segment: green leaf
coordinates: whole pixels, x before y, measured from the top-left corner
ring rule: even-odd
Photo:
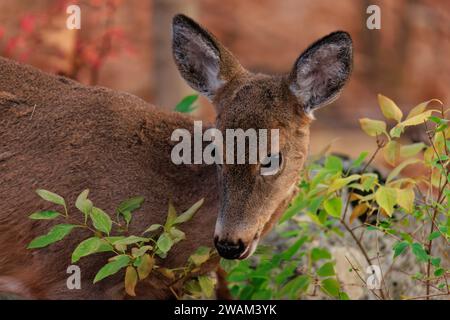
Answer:
[[[311,251],[311,258],[313,262],[323,259],[331,259],[332,256],[328,250],[324,248],[313,248]]]
[[[382,134],[386,134],[387,136],[386,128],[386,124],[384,121],[374,120],[366,118],[364,118],[359,120],[360,122],[361,127],[364,132],[370,136],[375,137]]]
[[[146,233],[155,231],[160,228],[163,227],[162,225],[158,224],[153,224],[142,233]]]
[[[111,219],[108,214],[106,214],[103,210],[99,209],[101,208],[93,207],[91,213],[91,217],[93,224],[96,229],[105,233],[109,235],[110,232],[112,227],[112,223]]]
[[[336,279],[330,278],[328,278],[321,281],[321,289],[327,294],[333,297],[338,297],[340,292],[340,287],[339,283]]]
[[[368,152],[364,151],[365,152],[361,152],[356,160],[355,159],[351,165],[351,168],[356,168],[362,165],[362,164],[368,155]]]
[[[336,218],[340,218],[341,217],[342,207],[342,201],[340,197],[337,197],[326,200],[324,203],[324,208],[328,214]]]
[[[165,232],[161,234],[157,241],[157,246],[159,250],[163,253],[167,253],[170,250],[174,243],[173,242],[168,233]]]
[[[190,220],[193,216],[203,204],[204,203],[204,199],[202,197],[202,199],[196,202],[196,203],[183,213],[174,220],[174,224],[178,224],[183,223]]]
[[[393,246],[394,254],[394,258],[398,257],[399,256],[403,253],[404,253],[407,248],[409,247],[409,243],[405,241],[400,241],[402,242],[398,242]]]
[[[214,283],[212,279],[210,277],[201,275],[203,276],[201,276],[198,277],[199,284],[203,293],[204,293],[207,298],[212,297],[214,290]]]
[[[124,201],[120,203],[116,210],[120,215],[122,215],[127,225],[130,223],[132,217],[131,213],[136,210],[139,209],[144,201],[144,197],[140,196],[137,196]]]
[[[80,258],[96,253],[112,251],[113,249],[111,245],[103,239],[96,237],[91,237],[81,242],[75,249],[72,254],[71,260],[73,264],[80,260]]]
[[[221,258],[220,261],[220,266],[228,273],[230,273],[234,268],[238,266],[239,262],[239,260],[232,260]]]
[[[311,280],[310,276],[306,275],[301,275],[291,280],[282,288],[280,292],[281,296],[288,295],[290,299],[298,299],[298,297],[301,292],[305,292],[307,290]]]
[[[144,197],[140,196],[137,196],[124,201],[121,203],[119,205],[117,209],[118,212],[131,212],[135,210],[139,209],[144,201]]]
[[[324,264],[317,270],[317,275],[321,276],[322,277],[326,277],[335,275],[334,266],[332,262],[328,262]]]
[[[298,240],[291,246],[282,253],[281,257],[285,260],[290,260],[297,252],[301,246],[305,243],[308,238],[307,236],[303,236]]]
[[[31,241],[27,248],[30,249],[38,248],[42,248],[61,240],[70,233],[73,228],[77,227],[76,225],[68,224],[59,224],[55,226],[45,235],[41,236],[40,236]]]
[[[398,122],[402,121],[403,114],[399,107],[391,99],[380,94],[378,94],[378,102],[380,107],[383,114],[387,119],[391,119],[395,120]]]
[[[198,95],[196,94],[192,94],[194,95],[189,95],[185,97],[176,105],[175,110],[175,111],[183,113],[187,113],[191,112],[196,109],[193,106],[194,102],[198,99]]]
[[[125,238],[117,241],[115,242],[114,243],[115,247],[117,245],[128,245],[140,242],[144,242],[148,241],[148,238],[141,237],[135,236],[129,236]]]
[[[445,274],[445,270],[443,268],[439,268],[434,271],[434,276],[439,277],[440,277]]]
[[[64,199],[60,196],[59,195],[46,190],[41,189],[37,189],[36,192],[41,198],[47,201],[66,207],[66,204]]]
[[[413,243],[411,246],[413,254],[416,256],[417,260],[421,262],[425,262],[427,261],[429,257],[427,253],[421,244],[417,243]]]
[[[326,158],[324,167],[329,170],[333,171],[334,172],[342,172],[343,168],[343,164],[341,158],[334,156],[331,155]]]
[[[431,258],[430,260],[432,265],[435,267],[439,267],[441,263],[441,258],[439,257],[434,257],[436,258]]]
[[[78,196],[75,204],[76,208],[80,210],[81,212],[85,214],[86,218],[90,213],[93,207],[93,203],[87,198],[90,190],[86,189]]]
[[[440,237],[441,235],[442,234],[438,231],[436,231],[432,232],[428,237],[428,241],[429,239],[430,241]]]
[[[389,216],[392,216],[396,202],[397,198],[397,193],[396,189],[382,186],[380,186],[377,191],[376,190],[375,197],[376,201],[380,207],[384,209]]]
[[[129,264],[130,260],[129,256],[125,255],[119,255],[115,257],[115,259],[103,266],[96,275],[94,279],[93,283],[96,283],[101,280],[116,273]]]
[[[202,246],[201,245],[189,258],[189,259],[194,265],[199,266],[203,264],[205,262],[210,258],[210,248]]]
[[[55,211],[51,211],[51,210],[49,211],[42,211],[36,212],[30,215],[29,218],[35,220],[48,220],[53,219],[61,215],[60,214],[60,213]]]

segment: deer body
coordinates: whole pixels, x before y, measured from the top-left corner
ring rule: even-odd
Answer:
[[[201,198],[206,200],[192,220],[182,226],[187,238],[176,245],[163,262],[164,267],[182,266],[198,246],[215,246],[224,258],[246,258],[252,253],[260,237],[269,230],[291,199],[308,150],[310,111],[334,99],[348,77],[351,64],[351,42],[344,33],[325,38],[311,47],[298,59],[290,75],[274,77],[252,74],[239,65],[236,59],[209,33],[187,17],[179,15],[174,18],[174,59],[182,75],[192,87],[208,97],[216,106],[218,115],[216,127],[221,130],[228,128],[280,128],[280,154],[283,158],[282,170],[273,177],[259,177],[259,165],[175,165],[171,160],[171,151],[176,142],[170,140],[172,132],[180,127],[193,131],[193,120],[187,116],[162,111],[131,95],[97,87],[87,87],[65,78],[48,75],[0,57],[0,291],[28,298],[60,299],[77,298],[123,299],[123,276],[118,274],[94,285],[92,280],[105,261],[104,255],[93,255],[80,260],[82,290],[69,290],[66,285],[71,253],[77,244],[87,236],[83,231],[76,230],[66,239],[41,250],[26,250],[27,244],[35,237],[46,233],[52,224],[28,219],[29,213],[50,208],[49,204],[39,200],[34,191],[39,188],[55,191],[65,197],[70,206],[81,191],[88,188],[94,204],[112,214],[121,200],[140,195],[146,198],[142,208],[135,213],[130,229],[130,234],[138,234],[151,224],[165,222],[169,198],[180,212]],[[140,285],[136,291],[139,298],[168,298],[172,295],[154,280]],[[69,206],[69,212],[76,212],[75,207]]]
[[[34,191],[38,188],[54,190],[67,198],[67,202],[73,204],[77,195],[86,188],[90,188],[93,201],[99,207],[112,214],[120,201],[135,195],[142,195],[146,199],[142,208],[135,216],[130,230],[138,234],[151,224],[163,222],[167,213],[168,198],[172,199],[177,209],[184,210],[201,198],[205,197],[205,203],[194,219],[186,224],[187,239],[173,248],[174,252],[167,259],[167,265],[182,265],[199,244],[211,247],[217,208],[216,174],[214,166],[175,166],[169,158],[173,143],[170,139],[172,131],[178,128],[192,129],[192,120],[179,114],[162,112],[133,96],[101,88],[89,88],[72,81],[44,74],[29,67],[22,66],[5,59],[0,59],[1,156],[0,165],[1,186],[0,195],[0,292],[2,280],[17,278],[22,285],[30,288],[30,295],[42,298],[65,298],[87,293],[94,297],[104,296],[105,292],[104,284],[91,285],[94,274],[105,262],[105,257],[93,258],[87,266],[81,261],[82,279],[86,279],[82,285],[83,290],[68,290],[65,284],[71,252],[86,233],[77,231],[63,241],[41,250],[26,250],[27,243],[35,237],[46,233],[52,223],[34,222],[27,218],[30,213],[52,207],[37,197]],[[75,214],[77,210],[72,206],[69,211]]]

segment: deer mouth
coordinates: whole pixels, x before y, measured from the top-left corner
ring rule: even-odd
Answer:
[[[258,235],[255,235],[255,236],[249,245],[248,244],[244,252],[240,255],[238,259],[242,260],[247,258],[251,256],[254,252],[256,249],[260,239]]]

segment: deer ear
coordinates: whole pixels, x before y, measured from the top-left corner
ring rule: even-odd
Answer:
[[[314,110],[330,103],[337,98],[342,88],[349,77],[352,67],[352,41],[348,33],[339,31],[331,34],[319,40],[313,44],[298,58],[290,75],[289,80],[290,89],[297,98],[304,108],[305,112],[311,115]]]
[[[238,62],[230,52],[218,42],[216,38],[205,29],[188,17],[180,14],[175,16],[173,20],[173,38],[172,49],[175,62],[182,76],[192,88],[212,100],[219,88],[232,79],[235,74],[242,68]]]

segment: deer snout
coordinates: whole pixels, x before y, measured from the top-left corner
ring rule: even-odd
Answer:
[[[224,239],[220,239],[217,235],[214,240],[215,246],[217,250],[220,255],[221,256],[226,259],[238,259],[243,254],[246,249],[246,247],[242,240],[240,239],[236,242],[231,241]]]

